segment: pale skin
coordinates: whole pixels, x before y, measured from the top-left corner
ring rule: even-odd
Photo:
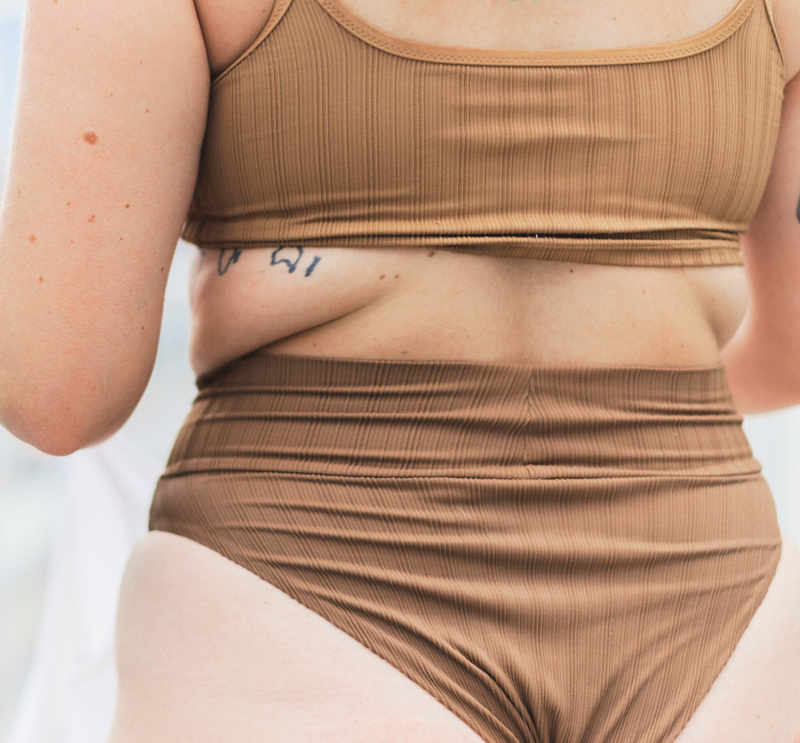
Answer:
[[[262,29],[274,0],[28,0],[20,88],[0,241],[6,272],[0,295],[0,421],[14,433],[49,453],[64,454],[106,439],[125,422],[147,384],[155,360],[166,278],[196,178],[210,80],[240,55]],[[295,247],[200,253],[193,274],[191,362],[198,374],[265,344],[278,353],[380,358],[459,359],[536,364],[702,366],[725,362],[738,408],[746,413],[800,403],[800,222],[797,215],[800,184],[800,0],[774,0],[774,16],[785,58],[786,90],[777,152],[763,201],[742,242],[746,268],[648,269],[544,263],[432,251]],[[118,633],[120,696],[112,742],[291,740],[305,742],[479,743],[474,731],[396,669],[270,585],[204,547],[172,534],[152,533],[139,543],[130,561],[121,596]],[[583,49],[657,44],[696,35],[727,16],[733,0],[692,3],[493,0],[349,0],[354,12],[388,33],[426,43],[488,48]],[[677,743],[800,743],[800,554],[787,538],[776,578],[730,661]]]

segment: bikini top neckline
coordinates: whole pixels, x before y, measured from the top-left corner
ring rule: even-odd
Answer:
[[[720,43],[739,27],[759,0],[739,0],[735,6],[723,19],[707,30],[685,39],[654,45],[602,49],[517,50],[489,49],[429,44],[396,37],[374,26],[356,14],[341,0],[316,0],[341,26],[354,35],[373,46],[394,55],[443,63],[492,65],[539,66],[593,65],[649,62],[688,56],[708,49]],[[287,5],[292,0],[278,0]]]
[[[397,37],[372,25],[354,12],[341,0],[314,0],[346,31],[370,45],[392,55],[436,63],[502,66],[591,66],[645,63],[685,57],[703,52],[723,42],[743,23],[759,0],[739,0],[735,6],[723,19],[707,30],[685,39],[654,45],[576,50],[516,50],[486,49],[429,44]],[[284,15],[293,0],[276,0],[266,24],[258,36],[242,54],[212,80],[212,87],[219,83],[260,45]],[[779,52],[783,60],[783,52],[778,41]]]

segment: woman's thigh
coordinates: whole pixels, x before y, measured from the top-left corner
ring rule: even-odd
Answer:
[[[345,633],[254,574],[205,547],[177,535],[151,531],[134,549],[123,580],[118,617],[117,646],[120,692],[110,743],[179,743],[246,743],[267,741],[301,743],[484,743],[470,727],[405,675]]]
[[[172,534],[152,532],[138,544],[128,565],[121,595],[118,625],[119,702],[110,743],[177,741],[294,741],[312,743],[479,743],[483,740],[454,714],[400,672],[345,633],[250,572],[197,543]],[[765,599],[725,668],[676,743],[800,743],[800,551],[786,538],[778,570]]]
[[[728,662],[697,710],[675,743],[800,743],[800,550],[784,533],[781,557],[776,574],[763,601]]]

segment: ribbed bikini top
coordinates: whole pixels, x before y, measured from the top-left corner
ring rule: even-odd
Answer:
[[[716,26],[692,38],[653,46],[614,49],[529,51],[487,50],[425,44],[393,37],[360,19],[339,0],[277,0],[264,29],[248,50],[213,81],[198,179],[182,237],[203,247],[431,247],[476,254],[611,265],[666,266],[740,265],[739,239],[761,202],[776,146],[784,88],[784,62],[769,0],[743,0]]]

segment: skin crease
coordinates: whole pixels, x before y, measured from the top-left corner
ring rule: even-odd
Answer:
[[[23,47],[19,106],[0,241],[8,271],[0,303],[6,329],[0,339],[0,409],[4,426],[48,452],[61,454],[104,439],[123,423],[142,394],[155,357],[166,276],[196,175],[210,80],[247,49],[265,23],[273,0],[138,0],[30,1]],[[742,243],[747,268],[648,269],[544,263],[421,250],[315,249],[253,250],[199,253],[192,280],[192,363],[198,374],[267,343],[273,352],[365,357],[466,359],[552,364],[714,365],[725,359],[739,409],[763,409],[800,402],[798,304],[800,225],[795,214],[800,190],[800,92],[787,86],[785,120],[765,198]],[[123,584],[118,622],[119,702],[111,742],[292,740],[307,743],[479,741],[459,719],[364,647],[245,570],[199,545],[171,534],[151,533],[134,550]],[[658,44],[698,34],[727,16],[733,0],[693,3],[492,0],[349,0],[354,12],[382,30],[420,42],[491,48],[596,48]],[[677,743],[790,743],[800,732],[796,701],[800,693],[800,557],[787,539],[777,577],[733,657]],[[800,0],[774,0],[775,18],[790,81],[800,69]],[[47,65],[56,47],[59,64]]]

